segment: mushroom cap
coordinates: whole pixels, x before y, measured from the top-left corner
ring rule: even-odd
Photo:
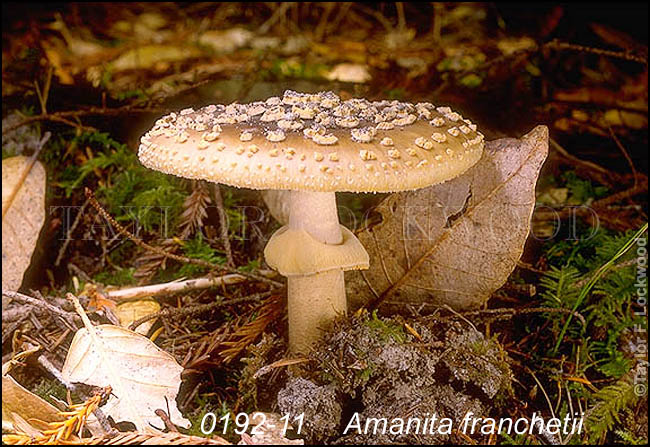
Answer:
[[[483,148],[483,136],[473,123],[447,107],[437,107],[429,103],[406,103],[398,101],[370,101],[363,99],[342,100],[331,91],[308,95],[287,90],[283,96],[246,104],[210,105],[197,110],[187,109],[160,118],[151,130],[142,137],[138,155],[142,163],[149,168],[187,178],[205,180],[254,189],[280,189],[313,191],[390,192],[416,189],[443,182],[460,175],[480,159]]]

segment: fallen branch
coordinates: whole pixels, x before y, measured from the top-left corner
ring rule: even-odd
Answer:
[[[115,290],[111,290],[104,292],[105,298],[120,301],[183,292],[187,291],[240,283],[248,278],[238,273],[236,274],[230,274],[217,277],[205,277],[144,286],[136,287],[132,287]],[[261,270],[257,273],[265,277],[271,277],[276,275],[275,271],[267,270]]]
[[[78,328],[75,323],[76,314],[62,310],[48,303],[48,302],[31,297],[18,292],[3,290],[2,295],[17,301],[31,306],[37,309],[41,309],[44,308],[50,312],[59,316],[66,322],[70,329],[77,330]]]

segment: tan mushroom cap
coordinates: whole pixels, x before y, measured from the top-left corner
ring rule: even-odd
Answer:
[[[479,160],[483,147],[483,135],[477,131],[475,125],[447,107],[437,107],[429,103],[414,104],[395,101],[370,101],[363,99],[342,100],[331,92],[308,94],[286,91],[283,96],[249,104],[211,105],[196,111],[188,109],[162,117],[142,138],[139,153],[140,161],[147,167],[186,178],[201,179],[252,189],[281,189],[315,191],[388,192],[416,189],[445,181],[460,175]]]

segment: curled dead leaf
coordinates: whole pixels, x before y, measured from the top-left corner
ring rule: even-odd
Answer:
[[[380,302],[397,305],[426,303],[450,306],[456,310],[479,307],[506,281],[521,255],[530,227],[531,218],[535,203],[535,185],[542,165],[548,153],[548,129],[544,126],[539,126],[520,139],[507,138],[488,142],[481,160],[462,176],[445,183],[414,191],[393,194],[385,199],[377,208],[383,219],[381,223],[364,230],[357,235],[370,255],[370,270],[351,273],[347,279],[348,296],[353,308]]]
[[[16,156],[2,160],[2,207],[3,211],[2,226],[2,288],[8,290],[18,290],[22,282],[24,274],[31,260],[45,216],[45,197],[46,175],[43,165],[37,161],[30,167],[31,157],[21,156]]]

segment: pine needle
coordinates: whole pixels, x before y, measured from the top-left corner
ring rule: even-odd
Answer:
[[[69,411],[61,411],[57,413],[66,418],[65,421],[44,423],[49,428],[41,432],[41,436],[33,437],[21,432],[15,434],[3,435],[2,442],[8,445],[43,445],[60,444],[64,443],[68,444],[77,442],[81,436],[88,417],[92,413],[97,409],[102,401],[109,395],[111,391],[110,387],[106,387],[92,396],[82,404],[78,404],[70,405]]]
[[[261,310],[256,318],[238,329],[230,336],[228,340],[220,344],[223,348],[219,354],[223,358],[225,363],[232,361],[261,335],[269,324],[282,315],[283,311],[282,301],[280,295],[272,295],[262,306]]]

